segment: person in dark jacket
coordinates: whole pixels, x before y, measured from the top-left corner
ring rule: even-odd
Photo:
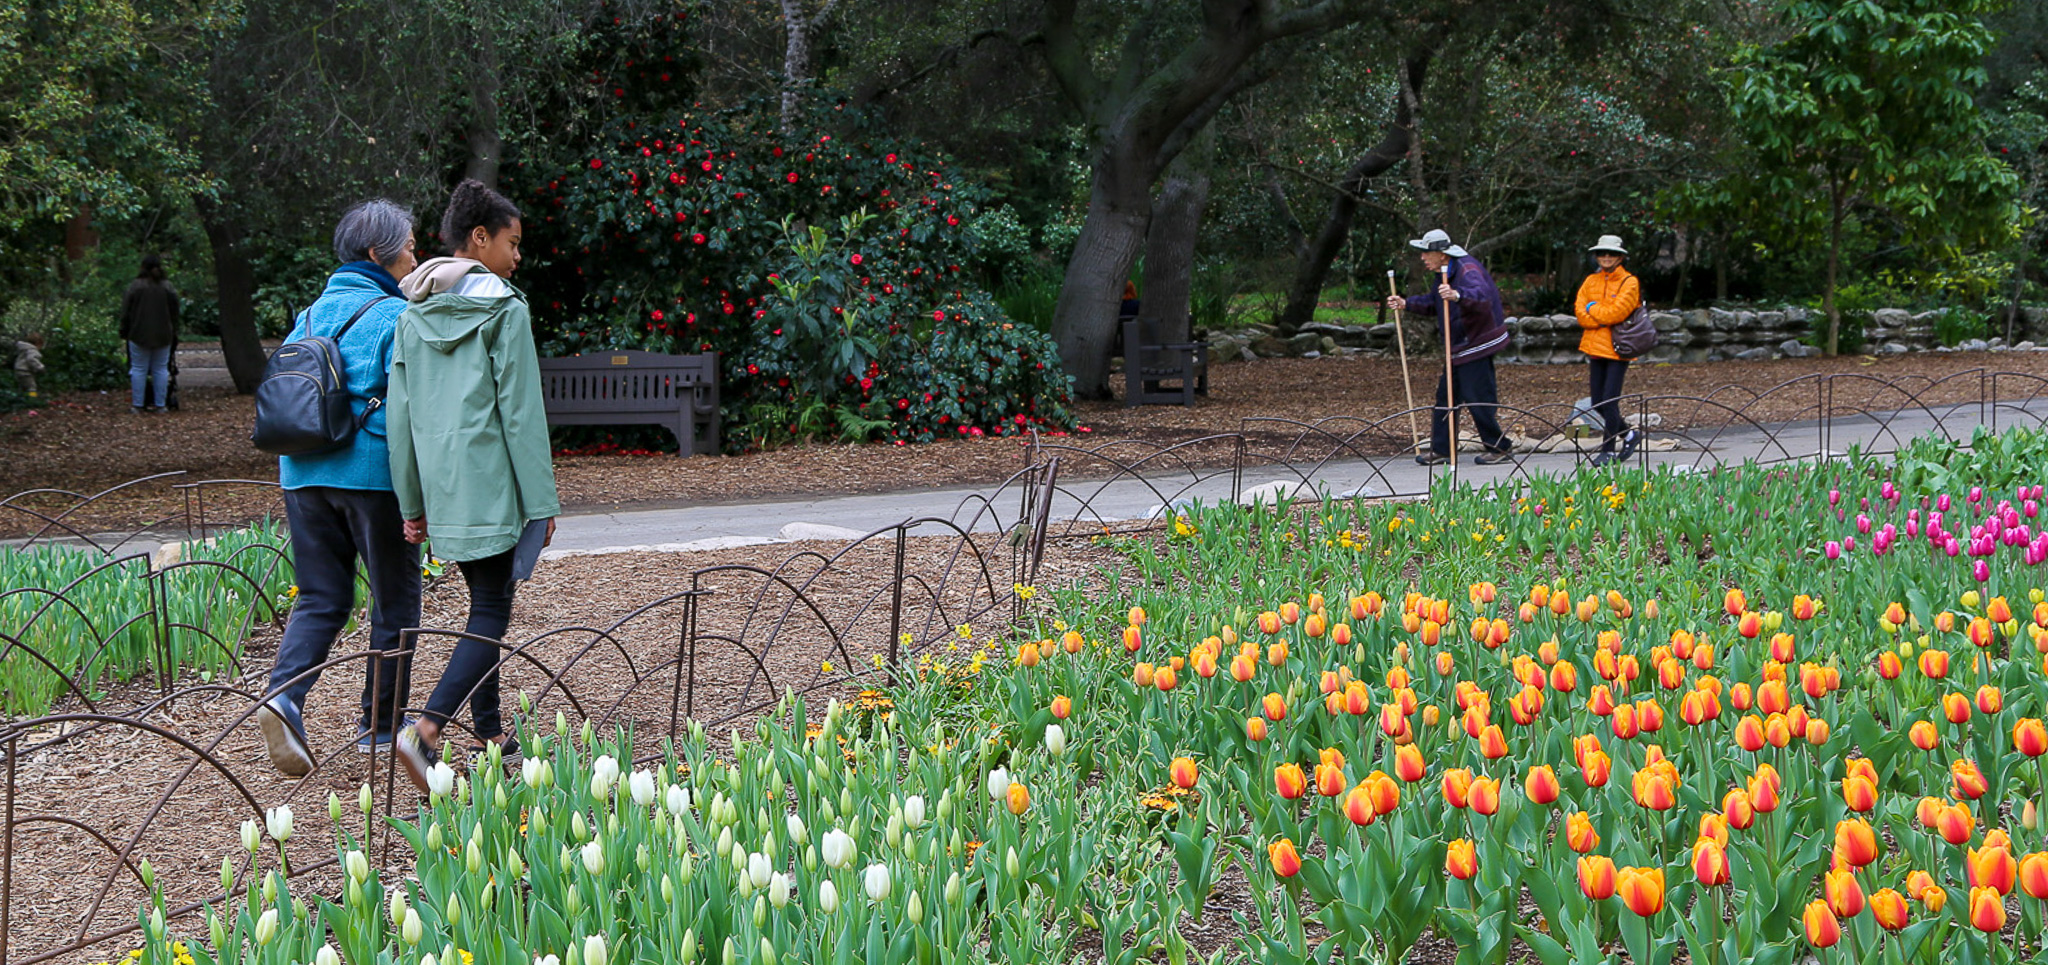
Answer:
[[[1456,403],[1468,409],[1485,449],[1474,461],[1485,466],[1512,459],[1511,445],[1497,422],[1498,393],[1493,357],[1508,345],[1509,333],[1503,322],[1503,309],[1498,291],[1486,268],[1440,230],[1432,230],[1410,243],[1430,272],[1440,278],[1448,265],[1448,281],[1440,281],[1434,290],[1407,296],[1389,296],[1387,307],[1428,316],[1441,326],[1439,307],[1448,301],[1452,315],[1450,351]],[[1448,411],[1443,378],[1438,378],[1430,452],[1416,456],[1418,464],[1435,465],[1449,461]]]
[[[119,326],[121,336],[127,343],[130,357],[131,409],[137,413],[160,411],[166,407],[171,355],[177,341],[179,302],[177,294],[168,284],[160,256],[152,254],[143,258],[138,277],[130,283],[124,294]],[[146,399],[145,386],[151,387],[151,395]]]
[[[285,774],[301,777],[315,762],[306,737],[302,711],[333,646],[355,608],[358,560],[366,574],[372,603],[369,643],[377,651],[401,651],[401,630],[420,625],[421,591],[420,549],[405,538],[405,525],[392,480],[384,405],[397,322],[407,303],[398,283],[416,267],[411,213],[381,198],[355,205],[338,222],[333,245],[341,266],[333,272],[320,296],[298,317],[288,338],[331,337],[348,325],[338,344],[353,412],[362,425],[341,448],[279,459],[298,593],[270,675],[270,695],[255,715],[271,761]],[[399,716],[409,697],[409,659],[399,658],[361,666],[364,681],[355,748],[362,753],[390,746],[403,723]]]

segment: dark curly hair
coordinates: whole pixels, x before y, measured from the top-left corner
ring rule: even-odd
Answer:
[[[474,229],[481,226],[494,235],[522,217],[518,208],[504,196],[473,179],[464,179],[453,191],[441,224],[440,237],[451,254],[463,247]]]

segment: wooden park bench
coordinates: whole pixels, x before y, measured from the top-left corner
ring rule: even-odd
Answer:
[[[1197,342],[1167,343],[1164,322],[1159,318],[1137,317],[1123,321],[1127,407],[1150,404],[1178,404],[1192,406],[1196,394],[1207,395],[1207,345]],[[1178,386],[1168,387],[1167,382],[1177,382]]]
[[[681,456],[718,453],[720,432],[718,355],[672,355],[639,351],[619,351],[539,360],[548,425],[606,425],[651,424],[666,428],[676,436]]]

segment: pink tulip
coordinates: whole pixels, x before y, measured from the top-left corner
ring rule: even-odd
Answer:
[[[1987,583],[1990,577],[1990,572],[1988,564],[1983,560],[1979,559],[1973,565],[1972,570],[1972,574],[1976,581],[1980,583]]]
[[[1825,544],[1824,551],[1826,558],[1831,561],[1839,560],[1843,551],[1843,547],[1840,542],[1831,540]]]
[[[1837,489],[1831,489],[1828,493],[1828,502],[1830,506],[1835,506],[1841,501],[1842,493]]]
[[[1905,531],[1906,536],[1910,539],[1917,537],[1919,528],[1916,520],[1909,519],[1906,524]]]
[[[1961,551],[1960,544],[1952,538],[1944,540],[1942,548],[1946,555],[1951,558],[1957,557]]]
[[[1872,522],[1868,516],[1860,513],[1856,518],[1856,527],[1859,533],[1868,535],[1871,532]]]
[[[2037,517],[2039,510],[2039,506],[2036,501],[2029,499],[2023,503],[2023,513],[2026,518],[2032,519]]]
[[[1981,501],[1983,497],[1983,491],[1981,486],[1972,486],[1969,491],[1967,498],[1969,502],[1974,503]]]
[[[1852,537],[1846,537],[1843,542],[1843,547],[1845,552],[1854,553],[1856,546],[1856,540]]]
[[[1944,513],[1949,511],[1952,503],[1949,495],[1944,493],[1939,495],[1936,500],[1935,505],[1936,509]]]

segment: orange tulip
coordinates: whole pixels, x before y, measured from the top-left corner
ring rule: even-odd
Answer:
[[[1269,732],[1266,719],[1262,717],[1251,717],[1246,719],[1245,728],[1245,733],[1248,740],[1255,742],[1260,742],[1267,739]]]
[[[1477,871],[1477,862],[1476,853],[1473,843],[1467,839],[1457,839],[1450,842],[1447,848],[1445,868],[1448,874],[1460,880],[1468,880],[1474,877]]]
[[[1327,630],[1327,620],[1320,614],[1310,614],[1303,622],[1304,634],[1310,638],[1321,638]]]
[[[1562,791],[1553,769],[1548,765],[1537,765],[1530,768],[1524,779],[1525,796],[1534,803],[1547,805],[1556,801]]]
[[[1577,860],[1577,869],[1580,891],[1588,898],[1599,901],[1612,897],[1616,892],[1618,875],[1616,867],[1609,857],[1597,855],[1585,855]]]
[[[1383,815],[1390,813],[1398,806],[1400,797],[1400,787],[1384,772],[1375,770],[1362,781],[1360,786],[1366,790],[1370,797],[1375,813]]]
[[[1897,931],[1903,929],[1909,921],[1910,916],[1909,907],[1904,897],[1898,892],[1890,888],[1883,888],[1869,895],[1869,905],[1878,924],[1887,931]]]
[[[1604,752],[1596,751],[1588,754],[1581,766],[1582,774],[1585,784],[1589,787],[1602,787],[1607,784],[1611,771],[1611,761]]]
[[[1264,611],[1256,618],[1256,623],[1261,632],[1270,635],[1278,634],[1283,627],[1283,622],[1279,613],[1272,611]]]
[[[1348,781],[1340,766],[1327,763],[1319,763],[1314,769],[1314,781],[1317,793],[1325,797],[1339,797],[1348,789]]]
[[[2048,753],[2048,726],[2044,726],[2043,721],[2036,718],[2022,718],[2015,723],[2012,733],[2012,740],[2014,748],[2027,757],[2036,758]]]
[[[1600,838],[1587,812],[1580,811],[1568,816],[1566,824],[1566,843],[1572,851],[1585,855],[1598,845]]]
[[[1287,706],[1284,698],[1279,693],[1270,693],[1263,698],[1262,709],[1265,717],[1274,722],[1285,720],[1287,715]]]
[[[1284,665],[1287,661],[1289,654],[1289,647],[1285,641],[1272,643],[1266,650],[1266,659],[1269,665],[1277,667]]]
[[[1964,724],[1972,717],[1970,701],[1960,693],[1950,693],[1942,696],[1942,706],[1946,719],[1953,724]]]
[[[1840,922],[1825,900],[1815,900],[1808,903],[1802,916],[1807,939],[1815,948],[1830,948],[1839,943],[1842,937]]]
[[[1938,733],[1931,722],[1922,720],[1914,723],[1909,729],[1909,741],[1922,750],[1931,750],[1939,744],[1939,738]]]
[[[1898,601],[1893,601],[1887,607],[1881,618],[1882,621],[1895,627],[1900,626],[1906,623],[1908,616],[1902,605]]]
[[[2048,900],[2048,852],[2033,852],[2021,859],[2018,864],[2017,875],[2018,884],[2025,893],[2037,899]]]
[[[1709,813],[1701,815],[1699,832],[1695,839],[1713,840],[1725,849],[1730,844],[1731,838],[1730,828],[1725,817],[1718,814]]]
[[[1024,783],[1014,780],[1009,786],[1007,792],[1007,802],[1008,808],[1013,815],[1022,815],[1028,810],[1030,803],[1030,795],[1028,789]]]
[[[1988,781],[1978,767],[1969,760],[1959,759],[1951,763],[1951,775],[1958,797],[1970,800],[1976,800],[1988,792]]]
[[[1482,755],[1490,760],[1497,760],[1508,755],[1508,749],[1503,733],[1498,725],[1488,725],[1479,736],[1479,748]]]
[[[1643,868],[1632,867],[1621,869],[1617,875],[1616,890],[1627,909],[1638,916],[1649,917],[1663,910],[1666,898],[1663,868]]]
[[[1994,889],[2002,896],[2011,892],[2017,880],[2018,864],[2011,855],[2008,846],[1987,843],[1984,847],[1967,851],[1965,862],[1966,878],[1972,888],[1985,887]]]
[[[1890,651],[1886,651],[1879,656],[1877,663],[1877,671],[1880,677],[1886,680],[1896,680],[1903,672],[1902,662],[1897,653]]]
[[[1171,665],[1165,665],[1157,668],[1154,675],[1154,684],[1160,692],[1171,692],[1177,685],[1177,673]]]
[[[1918,660],[1918,666],[1924,676],[1931,679],[1940,679],[1946,677],[1949,667],[1949,654],[1945,651],[1934,649],[1921,650]]]
[[[1291,839],[1282,838],[1268,846],[1269,861],[1275,874],[1282,878],[1292,878],[1300,872],[1303,863]]]
[[[1365,784],[1361,783],[1346,796],[1343,807],[1344,814],[1355,826],[1364,827],[1370,825],[1378,817]]]
[[[1489,777],[1479,777],[1474,779],[1469,794],[1469,805],[1474,812],[1483,816],[1491,816],[1498,812],[1501,799],[1501,789],[1498,781]]]
[[[1746,596],[1740,588],[1730,588],[1724,595],[1724,611],[1730,616],[1738,616],[1747,610]]]
[[[1195,674],[1204,679],[1212,679],[1218,671],[1218,666],[1215,655],[1205,649],[1197,652],[1191,661]]]
[[[1396,773],[1404,782],[1413,783],[1422,779],[1426,774],[1426,766],[1420,750],[1411,744],[1400,747],[1396,752],[1395,767]]]
[[[1749,639],[1754,639],[1762,633],[1763,623],[1760,615],[1752,611],[1743,613],[1739,618],[1737,624],[1737,632],[1742,636]]]
[[[1978,710],[1985,714],[1998,714],[2002,708],[2002,693],[1998,687],[1987,684],[1979,688],[1975,695],[1975,703]]]
[[[1842,789],[1843,798],[1849,810],[1858,813],[1867,813],[1875,806],[1877,793],[1874,783],[1861,774],[1852,774],[1844,778]]]
[[[1729,790],[1722,800],[1722,814],[1731,828],[1738,830],[1746,830],[1754,823],[1755,811],[1746,789],[1739,787]]]
[[[1756,691],[1756,702],[1758,710],[1767,715],[1784,713],[1791,705],[1789,690],[1782,680],[1770,680],[1763,683]]]
[[[2001,932],[2006,924],[2007,915],[2002,896],[1994,889],[1986,887],[1972,887],[1970,891],[1970,922],[1976,929],[1989,933]]]
[[[1288,800],[1300,799],[1308,790],[1308,781],[1300,766],[1292,762],[1280,764],[1275,770],[1275,783],[1278,794]]]
[[[1759,813],[1771,813],[1778,807],[1781,793],[1781,782],[1774,768],[1768,764],[1762,764],[1749,780],[1747,788],[1751,806]]]
[[[1646,768],[1635,772],[1632,781],[1632,789],[1635,802],[1641,807],[1658,811],[1668,810],[1676,805],[1675,790],[1669,778],[1659,770]]]
[[[1350,624],[1339,622],[1330,628],[1330,639],[1333,645],[1339,647],[1346,647],[1352,645],[1353,640]]]
[[[1596,596],[1589,595],[1576,604],[1575,613],[1576,618],[1582,623],[1589,622],[1598,614],[1600,603]]]
[[[1974,645],[1982,649],[1988,649],[1996,643],[1996,637],[1990,620],[1980,617],[1971,619],[1968,623],[1965,631],[1967,639]]]
[[[1937,816],[1936,828],[1945,841],[1953,845],[1962,845],[1970,840],[1974,832],[1974,818],[1966,804],[1958,803],[1942,807]]]
[[[1184,789],[1193,788],[1197,781],[1198,775],[1196,763],[1190,758],[1183,756],[1174,758],[1171,763],[1169,771],[1170,779],[1175,786]]]
[[[1872,826],[1862,819],[1846,819],[1836,823],[1835,831],[1835,850],[1837,858],[1852,868],[1862,868],[1874,862],[1879,856],[1879,845]]]
[[[1230,672],[1232,679],[1240,683],[1248,682],[1256,673],[1256,662],[1254,658],[1244,654],[1240,654],[1232,658],[1230,666]]]
[[[1724,846],[1718,841],[1708,838],[1701,838],[1694,844],[1692,865],[1697,881],[1704,886],[1711,887],[1730,883],[1730,869]]]
[[[1853,872],[1846,869],[1835,869],[1827,872],[1823,878],[1823,893],[1831,910],[1841,919],[1851,919],[1861,913],[1865,904],[1865,895]]]
[[[1474,777],[1469,770],[1460,768],[1445,770],[1441,782],[1441,790],[1446,801],[1451,807],[1460,809],[1468,807],[1471,787]]]
[[[1626,741],[1634,738],[1639,731],[1637,719],[1637,709],[1635,704],[1622,703],[1615,706],[1610,717],[1610,730],[1617,739]]]

